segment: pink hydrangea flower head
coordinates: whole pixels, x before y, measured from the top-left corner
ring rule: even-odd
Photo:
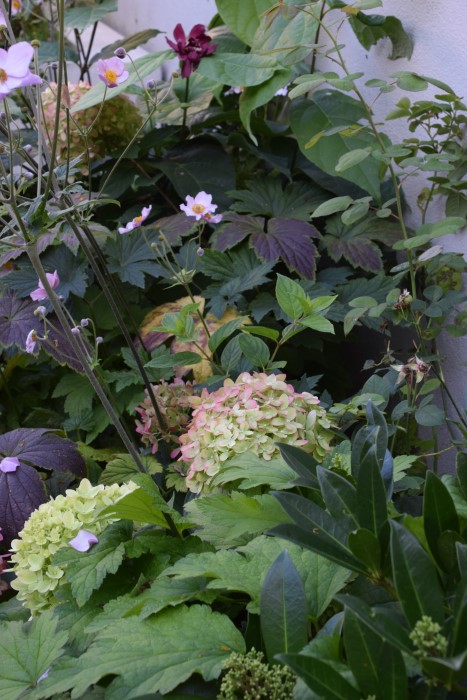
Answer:
[[[188,216],[194,216],[197,221],[204,219],[209,215],[213,214],[217,208],[217,205],[212,204],[212,196],[201,190],[195,197],[188,195],[186,197],[186,204],[181,204],[180,209]]]
[[[180,461],[184,462],[188,470],[186,484],[191,491],[209,490],[211,480],[222,468],[227,461],[238,454],[251,451],[267,461],[281,455],[275,443],[282,442],[303,448],[318,458],[322,458],[330,448],[331,423],[324,409],[319,406],[319,399],[308,392],[297,393],[287,381],[284,374],[249,373],[244,371],[235,381],[226,379],[222,388],[210,393],[204,388],[200,396],[193,396],[189,401],[194,408],[187,432],[179,438],[180,450]]]
[[[181,75],[186,78],[190,76],[192,72],[197,69],[203,57],[213,54],[217,48],[217,44],[211,44],[211,38],[205,32],[206,29],[204,25],[200,24],[195,25],[191,30],[187,38],[181,24],[177,24],[174,30],[174,36],[175,42],[166,38],[167,43],[173,49],[180,59]]]
[[[115,87],[128,79],[129,74],[122,59],[116,56],[109,59],[100,59],[97,64],[98,72],[98,76],[105,84],[109,88]]]
[[[29,66],[33,56],[34,50],[28,42],[19,42],[11,46],[8,50],[0,49],[0,98],[3,98],[14,90],[20,87],[28,86],[43,83],[40,77],[30,72]]]
[[[176,433],[184,429],[189,420],[189,414],[192,408],[190,399],[194,394],[194,385],[190,382],[186,382],[179,378],[175,378],[170,384],[163,380],[158,385],[151,385],[168,431],[167,435],[162,435],[152,402],[147,395],[141,404],[135,408],[140,417],[136,422],[136,431],[140,436],[141,441],[146,447],[150,447],[153,454],[157,452],[160,438],[172,444],[177,444],[178,440]]]
[[[92,533],[85,530],[79,530],[78,534],[71,540],[69,541],[69,545],[77,551],[81,552],[85,552],[89,550],[93,544],[98,544],[98,538]]]
[[[40,301],[44,300],[48,298],[47,293],[43,286],[42,282],[38,279],[38,288],[31,292],[30,296],[33,301]],[[47,280],[52,289],[56,289],[60,283],[59,275],[57,269],[52,273],[46,273]]]
[[[6,473],[15,472],[20,465],[19,460],[15,457],[4,457],[0,462],[0,472]]]
[[[137,216],[131,221],[127,223],[125,227],[119,227],[118,231],[121,234],[127,233],[141,226],[143,222],[147,219],[152,209],[152,205],[147,207],[143,207],[141,215]]]

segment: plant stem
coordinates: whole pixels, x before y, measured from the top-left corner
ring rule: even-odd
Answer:
[[[81,364],[86,375],[118,433],[129,454],[130,454],[139,470],[145,474],[145,468],[136,449],[127,434],[122,424],[118,415],[111,404],[95,373],[91,368],[81,345],[76,339],[71,330],[70,325],[63,311],[59,300],[49,283],[38,253],[36,242],[28,243],[27,250],[28,256],[45,290],[64,332],[67,339],[73,348]]]
[[[183,110],[183,114],[182,127],[186,127],[187,117],[188,108],[189,90],[189,80],[190,80],[189,76],[186,78],[185,87],[184,103]]]

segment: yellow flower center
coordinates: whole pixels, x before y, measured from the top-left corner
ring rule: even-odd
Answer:
[[[206,207],[202,204],[198,203],[194,203],[192,207],[193,212],[197,213],[201,213],[200,214],[204,212]]]
[[[143,217],[141,214],[133,219],[133,223],[136,224],[140,223],[143,219]]]
[[[5,83],[7,81],[8,77],[7,73],[2,69],[0,69],[0,81],[1,83]]]
[[[104,76],[109,83],[115,83],[117,79],[117,74],[115,70],[109,69],[105,71]]]
[[[21,8],[21,4],[20,0],[13,0],[12,6],[14,7],[12,8],[19,10]]]

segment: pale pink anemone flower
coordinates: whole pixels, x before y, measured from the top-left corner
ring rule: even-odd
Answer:
[[[47,293],[44,288],[42,282],[38,279],[38,288],[34,290],[30,294],[31,299],[34,301],[41,301],[47,299],[48,297]],[[56,269],[53,273],[45,273],[50,286],[53,289],[57,288],[60,283],[59,275]]]
[[[129,232],[136,228],[140,227],[142,224],[148,217],[152,209],[152,204],[147,207],[143,207],[141,215],[137,216],[131,221],[127,223],[125,227],[119,227],[118,232],[122,234]]]
[[[70,540],[68,544],[77,551],[81,552],[85,552],[89,550],[93,544],[97,544],[99,540],[94,534],[88,531],[84,530],[79,530],[78,534],[71,540]]]
[[[4,457],[0,462],[0,471],[4,473],[8,473],[15,472],[20,465],[19,460],[15,457]]]
[[[213,223],[217,223],[217,221],[213,221],[213,215],[218,206],[212,203],[212,196],[201,190],[194,198],[188,194],[186,197],[186,204],[181,204],[180,209],[188,216],[194,216],[197,222],[202,219]],[[222,215],[215,215],[217,217]]]
[[[34,354],[35,352],[36,345],[38,341],[38,336],[36,330],[32,329],[28,334],[25,344],[25,349],[28,354]]]
[[[11,5],[11,15],[14,16],[21,12],[23,8],[22,9],[22,4],[21,0],[12,0]]]
[[[98,71],[98,76],[105,84],[109,88],[115,87],[128,79],[129,74],[125,67],[124,61],[117,57],[113,57],[107,60],[101,59],[99,60],[97,65]]]
[[[42,84],[42,78],[30,72],[29,66],[33,56],[34,50],[30,44],[26,42],[20,42],[11,46],[8,50],[0,49],[0,98],[3,98],[17,88],[33,85]]]

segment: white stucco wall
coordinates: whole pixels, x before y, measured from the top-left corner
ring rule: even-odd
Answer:
[[[345,22],[338,38],[346,46],[345,52],[351,72],[363,71],[365,75],[360,81],[362,87],[366,80],[375,77],[386,78],[397,70],[409,70],[444,81],[467,100],[467,43],[464,38],[467,22],[467,0],[383,0],[383,7],[369,12],[397,16],[414,39],[414,51],[411,59],[389,60],[390,46],[386,41],[381,41],[367,53],[359,44],[349,26]],[[119,12],[109,16],[108,24],[125,35],[146,28],[156,28],[171,34],[175,25],[180,22],[187,31],[196,23],[208,23],[216,10],[214,0],[119,0]],[[467,338],[456,339],[447,336],[440,339],[440,350],[446,357],[445,372],[452,394],[460,407],[467,405],[467,382],[466,378]],[[414,101],[435,94],[437,90],[431,87],[425,92],[411,93],[396,91],[381,96],[374,107],[377,120],[382,120],[402,94]],[[405,191],[412,210],[409,222],[412,227],[419,225],[419,213],[415,202],[417,195],[425,184],[422,177],[408,179]],[[467,258],[467,231],[436,241],[443,245],[445,251],[463,252]],[[385,130],[393,141],[398,142],[406,135],[403,119],[386,123]],[[435,221],[444,216],[443,202],[430,206],[427,221]],[[160,35],[146,44],[149,50],[166,49],[165,35]],[[336,70],[329,61],[323,60],[317,66],[323,70]],[[375,92],[367,88],[368,97],[373,100]],[[177,66],[176,61],[170,70]]]

